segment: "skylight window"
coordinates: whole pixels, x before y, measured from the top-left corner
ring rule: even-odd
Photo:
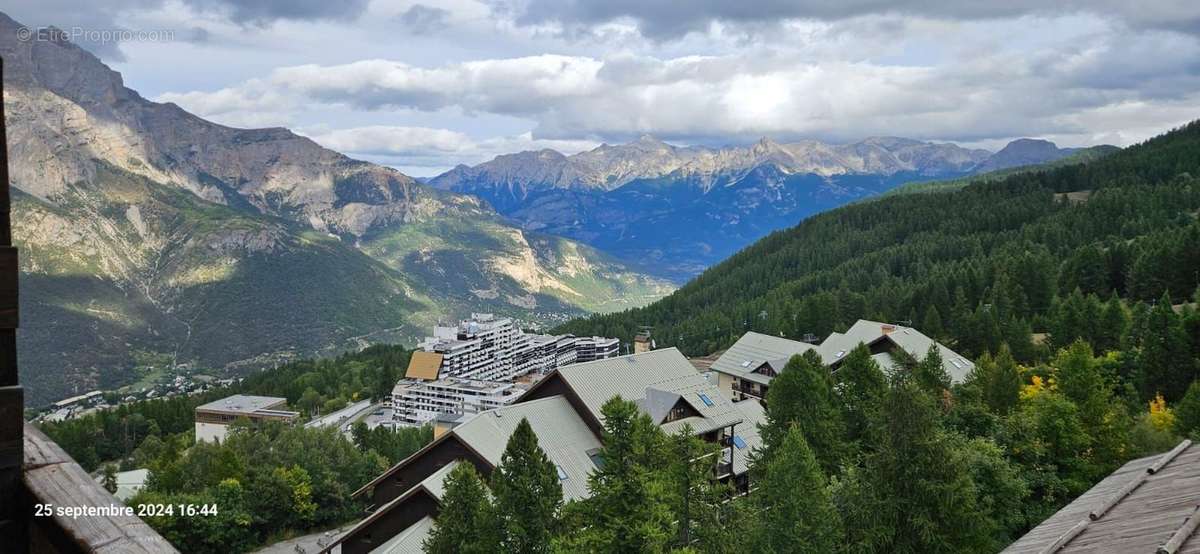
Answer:
[[[963,360],[960,358],[950,360],[955,367],[960,369],[964,367]]]
[[[558,465],[556,465],[557,474],[560,481],[566,481],[569,477],[562,467]]]
[[[752,362],[748,360],[747,361],[743,361],[741,365],[743,368],[747,368],[751,366]]]
[[[846,352],[844,350],[842,351],[838,351],[834,357],[839,359],[844,356]]]
[[[711,407],[715,405],[713,401],[705,394],[699,393],[698,395],[701,400],[706,406]]]
[[[733,440],[734,445],[739,449],[746,449],[747,445],[743,438],[738,435],[734,435]]]
[[[598,469],[603,468],[604,460],[601,449],[592,449],[586,452],[593,465]]]

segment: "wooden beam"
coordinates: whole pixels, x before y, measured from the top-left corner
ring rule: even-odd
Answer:
[[[125,505],[104,489],[55,443],[32,425],[24,424],[24,482],[32,502],[64,507],[88,507],[95,508]],[[179,552],[137,516],[121,514],[72,518],[56,514],[38,522],[41,527],[52,525],[56,535],[83,552],[141,554]]]

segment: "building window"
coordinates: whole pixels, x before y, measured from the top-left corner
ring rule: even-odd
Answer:
[[[733,435],[733,444],[739,449],[745,449],[747,445],[742,437],[738,435]]]

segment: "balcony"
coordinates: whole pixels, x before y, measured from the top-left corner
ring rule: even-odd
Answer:
[[[24,423],[22,479],[23,493],[20,508],[24,511],[26,540],[13,540],[20,531],[5,534],[6,547],[17,547],[13,552],[60,553],[93,552],[104,553],[170,553],[178,551],[147,524],[133,515],[105,515],[74,518],[60,515],[41,517],[35,515],[35,506],[40,504],[61,507],[82,507],[95,508],[122,507],[122,503],[105,490],[56,444],[35,427]]]

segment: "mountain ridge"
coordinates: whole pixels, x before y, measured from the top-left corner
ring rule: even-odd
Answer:
[[[79,391],[122,386],[170,366],[220,371],[259,367],[300,355],[330,354],[380,341],[399,342],[422,336],[430,325],[475,311],[495,311],[531,324],[553,324],[590,311],[621,309],[645,303],[671,290],[670,284],[641,274],[602,252],[570,240],[515,228],[480,199],[423,185],[394,169],[348,158],[284,128],[238,129],[208,122],[177,107],[146,100],[96,57],[66,40],[19,40],[20,23],[0,15],[0,54],[5,60],[5,103],[14,199],[14,239],[20,250],[22,289],[21,370],[30,403],[38,404]]]
[[[1000,168],[1031,160],[1052,161],[1069,155],[1074,150],[1015,142],[1000,158],[988,151],[898,137],[869,137],[857,142],[839,145],[810,140],[781,144],[765,136],[752,145],[717,148],[671,145],[648,135],[622,145],[604,145],[569,156],[549,149],[502,155],[474,167],[460,166],[424,181],[437,188],[476,196],[525,228],[576,239],[628,261],[643,271],[683,282],[762,236],[821,211],[884,192],[904,183],[962,177],[986,168]]]

